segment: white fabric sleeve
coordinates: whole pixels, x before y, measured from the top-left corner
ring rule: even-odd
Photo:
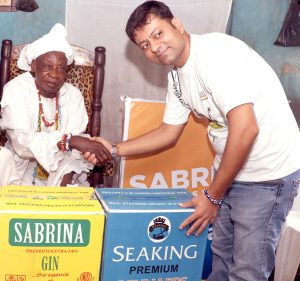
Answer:
[[[9,185],[19,185],[20,183],[20,178],[17,171],[14,159],[10,151],[3,147],[0,147],[0,186]]]
[[[35,100],[30,99],[31,88],[22,85],[26,83],[8,83],[4,89],[2,105],[2,116],[1,125],[3,129],[6,129],[8,136],[12,144],[14,150],[19,157],[24,159],[35,158],[47,171],[57,168],[57,162],[60,161],[64,154],[58,152],[57,142],[62,138],[63,133],[58,131],[54,131],[50,133],[36,132],[37,123],[38,107]]]
[[[187,122],[190,112],[190,110],[182,105],[178,98],[177,98],[173,92],[173,81],[171,73],[169,73],[168,76],[168,90],[166,98],[166,105],[163,118],[163,122],[167,124],[173,125],[177,125],[182,124]]]
[[[52,172],[49,173],[49,175],[47,185],[50,186],[56,186],[60,185],[64,175],[69,173],[71,172],[75,172],[74,179],[74,184],[78,184],[80,186],[87,186],[87,172],[93,168],[92,164],[87,162],[77,150],[72,150],[72,152],[69,152],[65,153],[63,158],[59,163],[59,167],[56,171]]]
[[[84,99],[79,89],[70,84],[65,83],[65,89],[66,93],[60,97],[61,121],[61,130],[65,133],[71,133],[74,135],[79,135],[85,132],[88,122],[88,117],[86,109],[84,102]]]

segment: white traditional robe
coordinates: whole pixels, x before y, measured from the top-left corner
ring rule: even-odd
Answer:
[[[12,154],[9,150],[4,147],[0,147],[0,186],[11,185],[19,185],[20,183],[20,179],[17,171],[16,168],[15,162]]]
[[[51,127],[45,127],[42,121],[42,132],[38,132],[39,101],[35,81],[30,72],[26,72],[7,83],[4,88],[1,104],[2,110],[2,118],[0,121],[1,128],[7,130],[8,140],[6,147],[13,152],[17,167],[18,172],[21,178],[21,185],[32,185],[33,179],[35,178],[36,185],[59,186],[64,175],[72,171],[76,173],[74,179],[79,186],[88,185],[86,178],[86,173],[92,168],[91,164],[86,162],[78,151],[74,150],[71,152],[63,152],[58,149],[57,144],[62,138],[63,134],[70,133],[73,135],[81,135],[86,129],[88,119],[83,98],[79,90],[75,87],[68,83],[64,83],[60,90],[59,97],[59,129],[55,131],[55,125]],[[55,99],[48,99],[41,96],[43,105],[44,115],[48,122],[54,121],[55,117]],[[34,176],[36,169],[36,159],[49,174],[48,180],[39,180]]]

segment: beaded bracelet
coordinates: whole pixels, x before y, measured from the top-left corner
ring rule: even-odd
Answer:
[[[62,137],[61,141],[60,142],[60,147],[62,152],[69,151],[73,150],[72,149],[70,145],[70,141],[72,134],[64,134]]]
[[[67,135],[66,141],[65,148],[66,146],[66,151],[72,151],[72,148],[70,144],[70,140],[72,136],[72,134],[70,133],[68,134]]]
[[[61,141],[60,142],[60,147],[62,152],[66,151],[66,144],[67,134],[64,134],[62,137]]]
[[[212,198],[208,193],[208,189],[203,189],[203,192],[205,196],[209,199],[209,201],[216,205],[218,205],[221,209],[222,203],[223,205],[223,200],[222,198],[219,200]]]

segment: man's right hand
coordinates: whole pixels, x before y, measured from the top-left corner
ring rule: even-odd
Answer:
[[[98,160],[95,154],[94,154],[90,151],[87,152],[83,154],[85,155],[83,155],[85,159],[86,160],[94,165],[96,165],[100,166],[101,164]],[[111,157],[111,152],[112,147],[111,143],[110,143],[104,139],[100,137],[93,137],[89,139],[95,142],[103,144],[109,151]]]
[[[112,159],[111,153],[110,152],[102,143],[97,141],[91,140],[87,138],[79,136],[72,136],[70,140],[70,146],[74,149],[78,150],[79,151],[83,154],[85,159],[94,164],[97,163],[98,166],[103,165],[108,161]],[[94,155],[94,160],[97,160],[95,161],[89,161],[85,156],[86,154],[93,155]]]

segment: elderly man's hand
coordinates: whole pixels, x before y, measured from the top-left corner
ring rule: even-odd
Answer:
[[[89,151],[84,154],[84,157],[86,160],[94,165],[96,165],[100,166],[101,164],[98,160],[96,156],[96,155]],[[89,139],[96,142],[99,142],[103,144],[110,152],[112,148],[111,142],[110,144],[107,140],[106,140],[100,137],[93,137]]]
[[[96,164],[100,166],[105,164],[108,161],[112,159],[112,157],[110,151],[100,142],[83,137],[79,136],[72,136],[70,142],[71,147],[78,150],[79,151],[84,155],[89,154],[89,155],[93,155],[93,159],[94,160],[90,161],[85,157],[83,158],[87,159],[90,163]]]

